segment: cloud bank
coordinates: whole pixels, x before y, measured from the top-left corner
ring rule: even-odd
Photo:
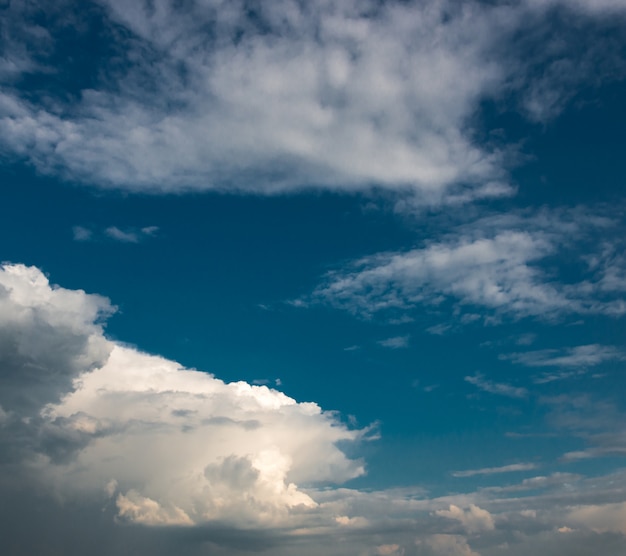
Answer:
[[[209,374],[182,368],[177,363],[107,340],[98,319],[114,310],[108,301],[102,297],[52,286],[38,268],[6,264],[0,271],[1,438],[8,455],[21,445],[13,461],[37,473],[43,482],[56,485],[66,496],[90,495],[97,499],[111,497],[120,520],[147,525],[188,525],[219,521],[239,526],[284,525],[319,504],[302,487],[342,482],[364,473],[362,461],[350,459],[337,447],[338,443],[353,443],[363,437],[364,431],[350,430],[334,413],[324,412],[314,403],[299,403],[278,391],[241,382],[226,384]]]

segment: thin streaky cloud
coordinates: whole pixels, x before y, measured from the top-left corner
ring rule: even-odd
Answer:
[[[139,230],[130,229],[124,230],[115,226],[110,226],[104,230],[104,234],[111,239],[124,243],[140,243],[143,239],[153,237],[158,233],[160,227],[154,226],[150,226],[142,228]]]
[[[478,475],[490,475],[494,474],[518,472],[537,469],[538,465],[535,463],[517,463],[503,466],[458,471],[452,472],[452,476],[460,478],[477,476]]]
[[[569,211],[540,211],[534,215],[512,213],[496,217],[487,217],[466,225],[462,225],[442,238],[426,241],[424,245],[408,251],[378,253],[353,261],[342,268],[329,272],[309,297],[301,300],[303,307],[313,303],[330,305],[364,318],[380,314],[408,314],[420,307],[435,312],[443,300],[454,304],[459,324],[482,322],[492,324],[502,318],[517,319],[532,317],[544,320],[557,320],[572,314],[597,314],[618,317],[626,313],[626,301],[620,282],[611,277],[620,272],[626,275],[626,260],[612,259],[609,265],[605,257],[606,250],[595,255],[602,261],[590,267],[586,262],[591,236],[601,230],[614,245],[621,244],[621,228],[615,219],[602,214],[594,215],[579,207]],[[576,282],[545,270],[545,260],[564,252],[571,253],[580,261],[580,278]],[[443,332],[444,328],[435,326],[428,330],[436,334]]]
[[[550,349],[508,354],[504,354],[500,356],[501,359],[514,361],[512,362],[530,367],[591,367],[599,365],[607,361],[617,361],[626,359],[626,353],[617,347],[598,344],[589,344],[559,349]]]

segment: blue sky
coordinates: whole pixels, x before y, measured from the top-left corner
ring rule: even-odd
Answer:
[[[622,0],[522,0],[511,2],[318,2],[141,2],[1,2],[0,7],[0,261],[0,439],[2,542],[9,554],[308,554],[496,556],[502,554],[623,554],[626,549],[625,315],[626,270],[624,208],[626,96],[626,6]]]

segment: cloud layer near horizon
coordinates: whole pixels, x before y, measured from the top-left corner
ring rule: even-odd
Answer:
[[[195,555],[210,547],[218,554],[243,554],[252,549],[265,553],[327,554],[399,555],[500,554],[505,541],[508,553],[519,554],[538,543],[557,543],[554,555],[565,546],[623,546],[624,491],[614,488],[621,475],[589,478],[569,473],[555,473],[463,494],[430,498],[418,487],[367,492],[332,485],[363,474],[363,461],[348,458],[338,446],[352,445],[368,436],[368,430],[348,429],[334,412],[323,412],[315,403],[300,403],[275,390],[242,382],[225,383],[209,374],[182,368],[176,363],[106,339],[102,320],[115,309],[105,297],[51,285],[39,268],[5,264],[0,270],[0,487],[7,504],[0,514],[10,526],[9,542],[39,553],[47,538],[60,540],[63,554],[80,554],[87,535],[106,536],[151,546],[140,527],[150,527],[157,542],[153,553],[167,553],[174,544]],[[562,398],[544,401],[552,407],[551,424],[577,433],[586,424],[573,421],[566,404],[584,402]],[[456,479],[536,471],[540,464],[521,463],[453,473]],[[595,418],[595,433],[620,420],[613,407],[605,407],[606,415]],[[89,550],[104,554],[119,553],[120,549],[108,544]],[[38,530],[37,540],[21,533],[26,521]],[[77,521],[84,523],[85,534],[67,535],[66,526],[75,530]],[[624,443],[616,435],[607,449],[614,452]],[[587,454],[570,458],[593,457],[600,443]],[[49,532],[55,519],[61,529]],[[39,509],[37,515],[30,515],[34,503]]]

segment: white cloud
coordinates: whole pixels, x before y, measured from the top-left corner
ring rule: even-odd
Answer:
[[[494,530],[495,526],[492,515],[487,511],[471,503],[468,508],[464,509],[452,504],[451,504],[447,510],[437,510],[435,514],[442,517],[459,521],[468,533],[476,533],[482,531]]]
[[[488,380],[481,374],[477,374],[473,376],[466,376],[465,381],[488,393],[515,398],[525,398],[528,394],[527,388],[517,387],[504,383],[499,383]]]
[[[106,235],[111,238],[124,243],[139,243],[139,237],[136,233],[132,232],[127,232],[123,231],[117,227],[111,226],[106,229],[105,232]]]
[[[241,189],[268,193],[314,185],[353,190],[376,184],[386,187],[418,190],[437,199],[448,186],[461,183],[479,185],[503,178],[498,152],[477,147],[463,125],[486,90],[501,77],[502,67],[484,61],[489,44],[487,29],[498,19],[498,10],[482,13],[477,7],[449,18],[434,1],[426,10],[394,3],[374,8],[354,3],[323,2],[303,8],[290,1],[260,4],[257,16],[270,32],[261,33],[242,5],[214,8],[199,3],[184,11],[165,1],[154,3],[154,10],[112,0],[102,3],[109,17],[135,36],[121,45],[138,63],[114,84],[115,92],[83,90],[79,109],[72,115],[30,103],[9,92],[2,95],[3,116],[0,125],[6,145],[20,155],[29,156],[41,172],[57,172],[59,167],[73,178],[137,190],[178,191],[189,189]],[[218,35],[213,42],[207,37],[207,26]],[[511,192],[501,185],[495,195]]]
[[[97,500],[106,491],[109,497],[116,493],[115,502],[120,519],[148,525],[188,525],[217,520],[237,525],[280,525],[317,506],[313,490],[306,491],[300,486],[343,481],[363,474],[363,463],[346,457],[336,443],[357,441],[365,433],[343,425],[334,413],[325,413],[315,403],[300,403],[275,390],[242,382],[227,384],[206,373],[181,368],[177,363],[111,342],[104,337],[102,327],[94,321],[112,308],[105,298],[51,286],[39,269],[9,264],[0,270],[0,381],[0,403],[4,409],[17,414],[31,431],[30,451],[22,453],[23,463],[38,473],[42,481],[54,484],[67,496],[90,496]],[[0,441],[11,444],[12,433],[9,429]]]
[[[439,304],[443,295],[456,297],[467,303],[522,312],[536,313],[547,304],[558,308],[567,302],[549,286],[538,282],[538,272],[529,265],[531,261],[539,259],[550,250],[550,246],[543,240],[522,232],[504,232],[490,239],[460,240],[432,245],[404,253],[385,253],[362,259],[355,263],[356,271],[339,274],[330,274],[328,282],[313,292],[315,297],[357,312],[371,313],[385,309],[406,309],[419,304]]]
[[[584,213],[581,207],[570,211],[538,211],[534,214],[511,214],[495,217],[487,217],[458,228],[440,239],[426,241],[423,246],[402,252],[384,252],[356,260],[341,270],[330,272],[310,296],[310,302],[330,304],[366,318],[378,313],[405,313],[420,307],[435,311],[446,302],[454,303],[453,312],[462,323],[477,321],[477,308],[481,308],[483,322],[493,322],[495,317],[556,319],[568,314],[602,314],[617,316],[626,313],[626,303],[618,276],[626,276],[626,258],[623,266],[608,263],[603,252],[595,255],[601,262],[591,266],[588,261],[589,237],[594,230],[603,230],[607,238],[618,234],[617,221]],[[573,257],[580,265],[580,281],[565,280],[552,265],[549,272],[545,267],[548,258],[566,254]],[[434,327],[429,330],[434,333],[442,332],[443,328]],[[617,236],[613,245],[618,245],[621,240]]]
[[[620,75],[609,62],[616,53],[590,47],[583,63],[568,54],[569,36],[555,36],[550,44],[563,45],[551,59],[547,49],[529,49],[515,42],[527,26],[550,29],[544,2],[528,1],[499,6],[469,1],[461,7],[448,1],[370,3],[329,1],[303,5],[290,0],[258,3],[254,18],[242,3],[198,2],[181,5],[163,0],[142,4],[103,0],[77,11],[40,2],[37,9],[51,14],[49,29],[19,34],[33,8],[13,2],[6,12],[6,51],[11,54],[0,66],[4,74],[61,72],[46,57],[54,50],[58,29],[52,24],[58,20],[79,30],[87,25],[80,14],[99,13],[111,48],[125,56],[101,57],[94,69],[94,87],[71,92],[72,107],[63,96],[38,102],[7,85],[0,93],[0,137],[6,150],[31,161],[40,171],[103,186],[155,192],[218,189],[273,193],[313,187],[350,191],[379,187],[416,193],[422,201],[463,203],[479,198],[509,196],[515,191],[507,184],[506,149],[475,141],[475,116],[484,98],[498,98],[512,91],[519,94],[528,114],[539,120],[555,115],[585,79]],[[536,67],[548,66],[543,79],[536,76]],[[524,59],[528,50],[536,53],[528,63]]]

